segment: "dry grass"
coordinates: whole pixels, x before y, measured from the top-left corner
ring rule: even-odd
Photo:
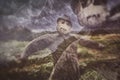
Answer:
[[[3,80],[9,79],[10,80],[42,80],[47,80],[47,79],[49,76],[53,67],[52,58],[50,54],[49,56],[48,56],[44,58],[39,57],[39,59],[30,59],[27,61],[26,61],[19,63],[11,62],[11,67],[1,68],[0,69],[0,76],[3,76],[0,79]],[[103,50],[99,51],[95,49],[91,49],[84,47],[80,45],[78,46],[78,50],[79,60],[80,66],[86,67],[88,63],[100,61],[106,60],[117,59],[118,55],[119,55],[118,52],[120,52],[120,50],[117,48],[120,47],[120,44],[117,43],[120,43],[120,34],[109,34],[107,35],[89,36],[89,38],[93,40],[101,43],[105,45],[105,48]],[[0,42],[0,53],[2,57],[3,52],[6,55],[11,53],[11,55],[10,56],[21,53],[24,49],[24,46],[29,43],[27,42],[10,41],[8,42]],[[106,80],[105,78],[100,75],[97,71],[93,70],[86,70],[86,71],[82,76],[80,80]],[[6,56],[5,58],[3,59],[7,58]],[[25,75],[25,79],[24,77]]]

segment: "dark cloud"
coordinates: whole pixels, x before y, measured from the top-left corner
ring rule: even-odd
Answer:
[[[120,4],[120,0],[108,0],[108,5],[109,9],[111,9],[117,5],[119,5]]]
[[[22,0],[0,0],[1,4],[4,3],[4,5],[1,5],[1,12],[3,24],[2,25],[10,27],[21,26],[27,27],[31,29],[35,29],[39,30],[37,29],[44,30],[56,30],[55,25],[56,27],[56,20],[58,17],[63,15],[66,14],[70,16],[74,16],[70,18],[73,20],[74,20],[75,23],[72,24],[74,25],[76,29],[77,27],[78,29],[79,25],[77,22],[76,16],[74,14],[71,9],[69,3],[68,5],[69,0],[66,3],[66,0],[43,0],[45,1],[41,0],[26,0],[24,3],[24,0],[20,1]],[[7,7],[4,6],[8,5],[7,6]]]
[[[74,30],[78,30],[81,29],[81,28],[78,22],[77,23],[77,18],[75,14],[73,12],[69,4],[70,0],[40,0],[0,0],[0,24],[1,22],[0,26],[14,27],[18,26],[22,26],[27,27],[33,30],[39,30],[37,29],[44,30],[56,30],[55,25],[56,27],[56,20],[58,17],[63,15],[66,14],[71,17],[72,23],[73,21]],[[116,5],[116,4],[120,3],[120,0],[108,0],[109,2],[108,1],[108,6],[110,9]]]

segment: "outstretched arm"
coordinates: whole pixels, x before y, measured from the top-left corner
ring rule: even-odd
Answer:
[[[28,46],[27,44],[22,54],[20,54],[20,59],[23,60],[21,59],[26,59],[30,56],[34,54],[36,52],[43,50],[47,48],[50,48],[50,45],[54,43],[56,39],[58,34],[46,34],[42,36],[41,36],[37,38],[36,38],[28,43]]]

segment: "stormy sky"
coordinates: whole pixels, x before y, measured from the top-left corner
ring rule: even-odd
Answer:
[[[43,31],[45,30],[50,31],[48,30],[52,31],[56,30],[56,22],[57,18],[65,14],[69,16],[70,16],[72,23],[74,27],[73,26],[73,30],[80,30],[82,28],[79,24],[77,20],[77,18],[75,14],[73,12],[71,8],[69,2],[71,1],[69,0],[0,0],[0,27],[3,26],[10,27],[8,28],[15,27],[20,27],[18,26],[26,27],[28,28],[36,31],[37,30]],[[110,8],[114,6],[118,3],[120,3],[120,0],[109,0],[108,5],[109,9]]]

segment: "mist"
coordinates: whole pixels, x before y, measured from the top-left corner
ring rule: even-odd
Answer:
[[[74,27],[73,29],[74,31],[78,30],[82,29],[81,28],[77,20],[77,18],[75,14],[73,12],[70,6],[70,3],[65,1],[66,0],[61,0],[57,1],[53,0],[44,0],[46,1],[40,0],[26,0],[25,2],[23,1],[19,2],[19,0],[4,1],[0,0],[0,3],[2,4],[2,2],[8,6],[9,7],[4,7],[4,5],[2,5],[1,6],[2,10],[0,19],[2,22],[2,24],[0,26],[6,26],[10,28],[15,27],[20,27],[18,26],[26,27],[32,30],[33,31],[37,32],[42,31],[56,31],[56,22],[57,18],[64,15],[65,14],[71,17],[71,19],[73,23],[72,23]],[[11,11],[8,10],[11,9]]]

